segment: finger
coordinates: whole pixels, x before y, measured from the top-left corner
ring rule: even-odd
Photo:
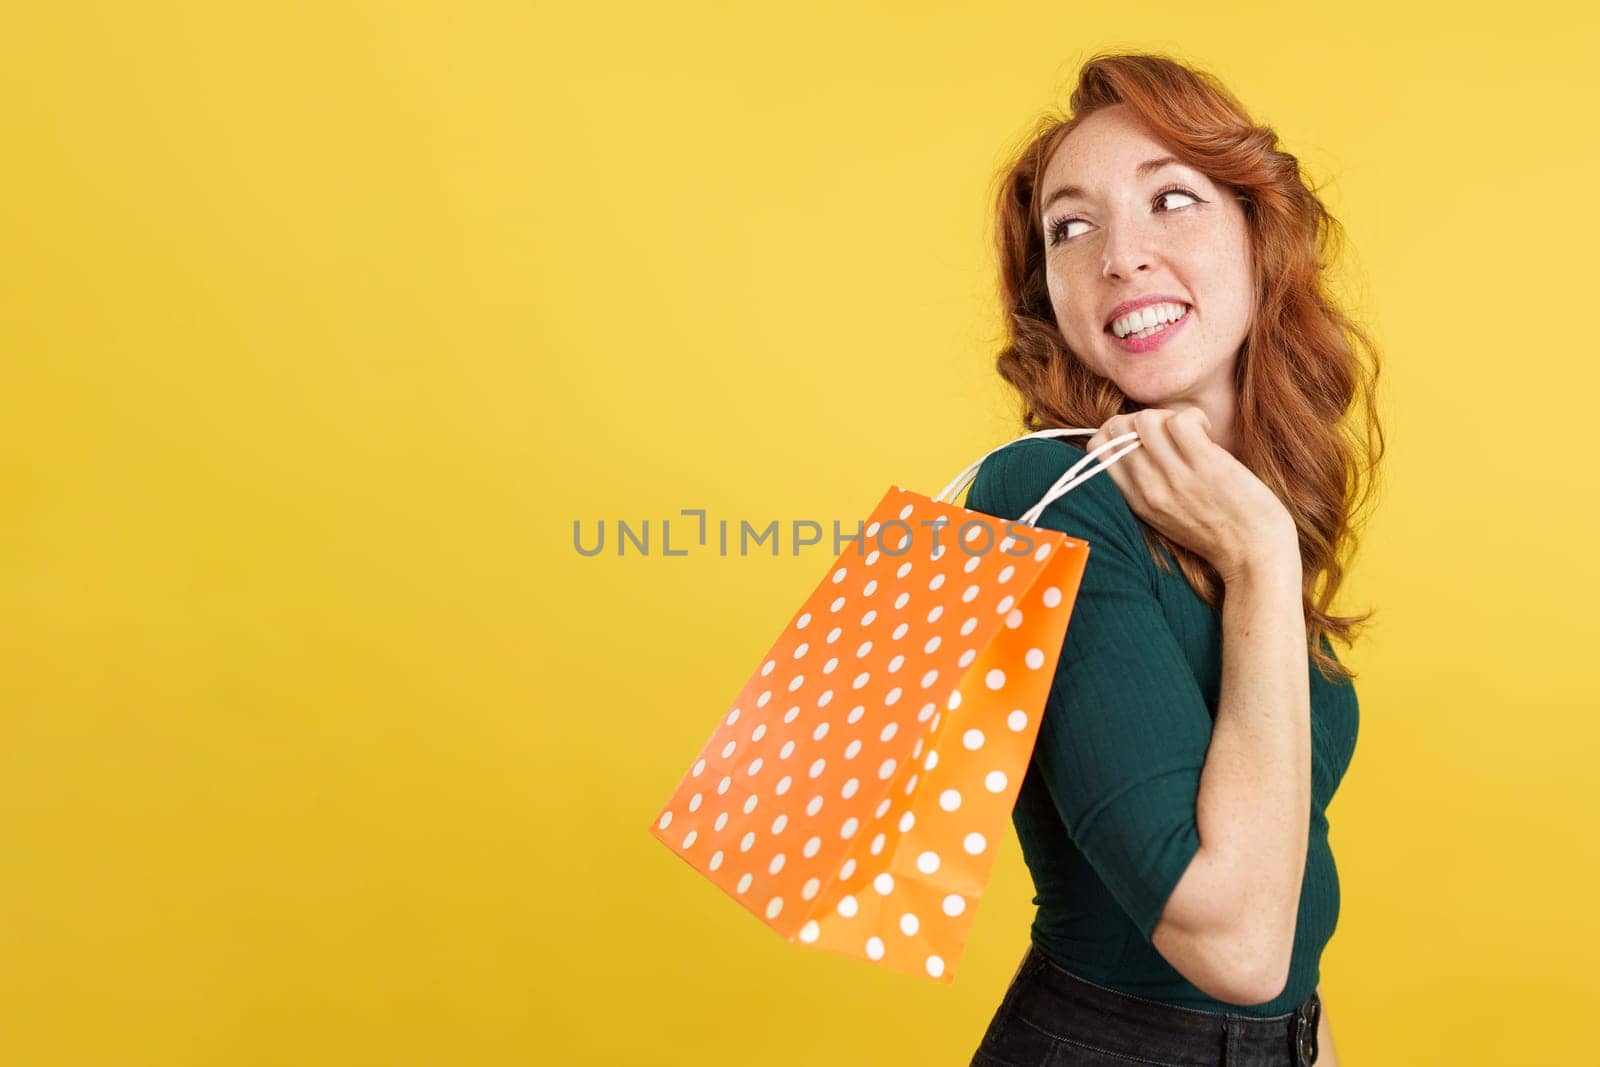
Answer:
[[[1170,485],[1178,472],[1188,465],[1178,453],[1167,432],[1166,424],[1175,414],[1169,409],[1148,408],[1134,414],[1133,421],[1139,433],[1141,448],[1148,460],[1152,473],[1162,482]],[[1140,471],[1134,470],[1133,474],[1140,477]]]
[[[1196,469],[1206,458],[1210,450],[1217,447],[1210,436],[1210,420],[1203,410],[1197,407],[1187,407],[1177,412],[1166,422],[1165,429],[1174,447],[1192,469]]]

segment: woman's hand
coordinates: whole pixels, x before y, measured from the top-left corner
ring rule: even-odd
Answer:
[[[1298,560],[1298,535],[1291,515],[1274,493],[1232,454],[1211,440],[1209,418],[1198,406],[1175,409],[1148,408],[1110,418],[1086,444],[1091,450],[1131,431],[1137,432],[1139,445],[1102,472],[1117,484],[1133,511],[1151,526],[1208,560],[1228,583],[1256,564],[1285,552]],[[1133,444],[1128,440],[1096,458],[1101,459]]]

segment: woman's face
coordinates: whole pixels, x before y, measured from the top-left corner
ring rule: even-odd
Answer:
[[[1189,405],[1202,406],[1218,431],[1231,426],[1235,391],[1232,372],[1253,317],[1254,290],[1247,220],[1240,201],[1198,171],[1179,162],[1158,163],[1173,154],[1122,104],[1090,114],[1058,147],[1047,164],[1040,188],[1048,289],[1059,331],[1072,352],[1141,406],[1170,408]],[[1122,304],[1158,295],[1183,305],[1182,318],[1145,339],[1118,340],[1110,330]],[[1135,333],[1148,319],[1133,324]]]

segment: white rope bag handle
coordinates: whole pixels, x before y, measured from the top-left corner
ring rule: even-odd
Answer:
[[[1130,432],[1106,442],[1089,452],[1062,475],[1035,505],[1023,514],[1019,520],[1035,527],[1044,510],[1053,502],[1139,446],[1138,432]],[[1051,428],[1027,434],[992,449],[966,468],[932,499],[939,502],[951,503],[972,481],[982,463],[990,456],[1017,441],[1029,439],[1083,435],[1091,436],[1099,431],[1095,429],[1067,428]],[[1132,442],[1108,457],[1104,461],[1084,470],[1094,458],[1123,442]]]

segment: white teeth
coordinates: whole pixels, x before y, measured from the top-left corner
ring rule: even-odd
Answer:
[[[1145,307],[1113,321],[1111,331],[1119,338],[1125,338],[1163,323],[1173,322],[1183,317],[1187,309],[1185,305],[1174,303],[1163,303]]]

